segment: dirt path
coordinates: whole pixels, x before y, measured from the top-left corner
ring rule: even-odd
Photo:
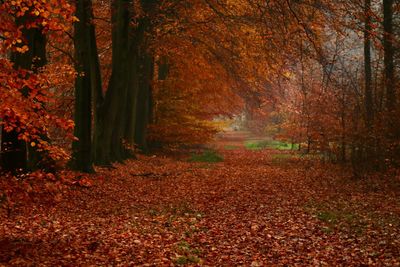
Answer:
[[[93,186],[88,188],[73,187],[65,192],[63,199],[53,205],[33,204],[29,210],[16,210],[10,218],[2,217],[0,225],[0,265],[31,266],[86,266],[90,265],[155,266],[191,265],[196,266],[370,266],[399,266],[400,252],[400,224],[399,181],[383,177],[373,180],[354,181],[343,169],[304,160],[273,150],[249,151],[243,148],[232,150],[220,150],[224,157],[224,162],[212,164],[186,162],[160,157],[142,157],[136,161],[130,161],[112,171],[100,171]],[[226,142],[232,142],[234,135]],[[237,137],[236,143],[243,140]]]

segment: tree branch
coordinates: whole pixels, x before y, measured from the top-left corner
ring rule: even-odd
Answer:
[[[49,46],[60,52],[68,57],[74,64],[76,63],[75,59],[69,52],[62,49],[58,47],[53,45],[53,44],[49,42],[49,44],[48,42]]]

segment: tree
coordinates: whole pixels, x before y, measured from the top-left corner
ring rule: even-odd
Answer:
[[[23,27],[22,35],[25,40],[28,51],[24,53],[16,51],[11,53],[11,60],[14,64],[14,68],[18,70],[19,69],[31,70],[35,72],[46,64],[46,38],[42,31],[42,27],[29,29],[25,26],[30,23],[36,19],[33,15],[27,12],[23,16],[17,17],[15,22],[17,27]],[[5,171],[15,171],[19,169],[24,170],[28,167],[28,156],[27,145],[23,140],[19,139],[19,134],[16,128],[10,131],[2,131],[2,166]],[[25,96],[29,93],[26,87],[21,93]]]
[[[371,54],[371,33],[372,29],[371,24],[371,0],[365,0],[364,14],[365,18],[364,41],[364,54],[365,84],[365,99],[366,121],[366,128],[370,130],[369,134],[371,134],[371,128],[373,124],[374,112],[373,105],[372,82],[372,77]]]
[[[75,81],[75,108],[74,119],[75,123],[74,134],[77,139],[73,143],[72,165],[74,169],[87,172],[92,172],[93,155],[92,146],[92,102],[96,105],[102,98],[102,92],[101,79],[96,41],[95,36],[95,30],[93,20],[93,13],[91,0],[77,0],[76,5],[76,15],[79,21],[75,23],[74,34],[75,60],[75,67],[77,74]]]
[[[396,97],[394,65],[394,52],[393,43],[394,39],[393,24],[393,0],[383,0],[383,22],[384,36],[383,40],[384,50],[384,67],[385,77],[386,99],[386,108],[389,113],[394,113],[397,101]],[[390,118],[392,118],[394,114],[390,114]],[[393,120],[388,123],[393,124]],[[389,125],[389,127],[393,127],[393,125]]]
[[[100,103],[96,112],[100,122],[96,124],[95,135],[95,163],[102,165],[108,165],[115,161],[121,161],[127,157],[123,138],[127,135],[132,135],[132,123],[135,123],[135,115],[136,95],[137,75],[135,72],[139,69],[136,65],[138,60],[137,51],[138,40],[140,39],[131,24],[133,20],[135,10],[132,1],[128,0],[114,0],[112,3],[112,70],[104,100]],[[130,136],[129,140],[133,140]]]
[[[137,48],[139,65],[139,73],[138,78],[139,78],[137,98],[136,112],[135,131],[134,135],[135,145],[137,145],[139,149],[146,153],[148,152],[147,135],[147,128],[151,120],[153,108],[152,87],[154,72],[154,65],[155,65],[153,52],[149,48],[150,41],[148,36],[153,30],[152,20],[157,16],[159,0],[141,0],[141,5],[144,15],[139,19],[138,26],[138,46]]]
[[[3,67],[7,76],[3,76],[1,93],[0,114],[2,127],[1,154],[3,170],[15,172],[20,169],[26,169],[29,161],[31,168],[40,161],[38,152],[46,151],[46,157],[53,158],[66,156],[63,151],[51,145],[50,141],[47,137],[47,126],[51,123],[56,124],[66,130],[72,126],[68,121],[58,120],[54,123],[55,117],[48,113],[45,108],[44,103],[49,100],[48,95],[49,84],[46,78],[41,72],[42,67],[46,64],[46,34],[51,31],[57,32],[68,28],[68,24],[73,21],[71,6],[63,1],[56,3],[52,1],[47,2],[24,0],[22,1],[8,1],[0,3],[2,26],[0,30],[2,42],[1,47]],[[50,15],[55,8],[59,11],[52,16]],[[8,53],[10,60],[6,59]]]

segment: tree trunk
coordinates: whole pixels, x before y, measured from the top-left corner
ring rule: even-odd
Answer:
[[[128,146],[128,149],[126,150],[127,156],[134,156],[133,152],[135,145],[135,128],[137,116],[136,112],[137,108],[137,102],[139,85],[138,62],[138,51],[137,42],[130,44],[130,52],[129,63],[131,72],[129,81],[128,86],[128,90],[126,108],[125,115],[126,113],[126,121],[124,135],[124,139]]]
[[[366,121],[366,127],[370,132],[367,134],[371,134],[371,130],[374,116],[372,88],[372,78],[371,55],[371,32],[372,28],[371,25],[371,0],[365,0],[365,6],[364,10],[365,16],[364,42],[364,58],[365,80],[365,99]]]
[[[153,69],[154,62],[153,58],[145,51],[141,56],[141,69],[140,78],[137,107],[137,114],[135,134],[135,142],[138,146],[141,151],[148,154],[147,135],[147,127],[151,119],[152,115],[152,99],[151,84],[154,72],[154,67]]]
[[[383,21],[384,33],[383,43],[384,49],[384,81],[386,92],[386,109],[387,119],[386,123],[387,127],[387,153],[386,157],[392,161],[394,158],[395,154],[399,152],[398,145],[394,146],[399,135],[399,130],[396,125],[397,117],[396,111],[397,99],[396,91],[395,86],[394,61],[393,32],[393,0],[383,0],[383,9],[384,17]]]
[[[150,11],[154,11],[154,4],[158,1],[141,1],[142,7],[145,13],[144,17],[140,18],[137,29],[132,31],[130,24],[132,17],[130,10],[134,10],[134,6],[131,0],[114,0],[112,4],[113,9],[112,18],[113,25],[112,32],[112,40],[113,44],[112,55],[112,72],[108,88],[104,102],[99,109],[96,109],[99,117],[95,134],[95,153],[96,157],[95,162],[100,165],[108,165],[115,161],[120,161],[131,155],[126,153],[126,144],[133,147],[136,142],[142,147],[147,147],[145,143],[145,134],[151,110],[151,89],[152,66],[153,62],[151,57],[143,57],[147,52],[147,41],[144,35],[150,27],[150,20],[148,16]],[[136,140],[140,140],[139,144]]]
[[[92,141],[92,96],[96,97],[100,88],[101,95],[101,81],[100,72],[98,64],[97,47],[94,32],[94,25],[92,24],[93,14],[91,0],[77,0],[76,5],[76,15],[79,21],[75,23],[75,68],[78,74],[75,81],[75,112],[74,116],[75,124],[75,135],[79,140],[73,142],[72,167],[76,170],[87,172],[93,172]]]
[[[26,41],[25,45],[27,45],[29,49],[26,53],[21,53],[15,52],[11,54],[11,60],[14,64],[14,69],[24,69],[36,72],[47,63],[46,58],[46,36],[42,33],[42,29],[38,28],[26,28],[25,24],[32,20],[31,16],[26,13],[28,15],[16,19],[16,25],[23,27],[22,33]],[[39,160],[37,153],[34,149],[30,148],[28,150],[26,142],[18,139],[19,133],[14,130],[10,132],[8,132],[2,129],[1,150],[1,166],[4,171],[10,171],[14,173],[25,170],[29,167],[34,167]],[[28,88],[25,88],[22,93],[26,95],[29,93]]]
[[[95,147],[96,163],[100,165],[108,165],[115,161],[119,161],[124,159],[123,139],[124,135],[124,124],[126,120],[124,116],[126,109],[126,100],[128,95],[129,77],[128,66],[127,61],[128,57],[130,25],[131,17],[130,9],[132,4],[132,0],[113,0],[112,5],[112,72],[104,102],[98,113],[99,119],[96,130],[96,140]]]
[[[383,5],[384,19],[383,23],[384,31],[384,64],[385,74],[386,100],[386,108],[389,113],[393,113],[395,109],[397,100],[396,95],[394,75],[394,59],[393,36],[393,0],[383,0]],[[392,117],[393,115],[389,116]]]
[[[365,147],[366,146],[365,152],[366,162],[370,162],[374,157],[373,153],[374,149],[373,132],[372,132],[374,116],[373,98],[372,89],[372,77],[371,54],[371,32],[372,28],[371,23],[371,0],[365,0],[364,13],[365,18],[364,33],[364,61],[365,83],[365,94],[364,98],[365,114],[365,125],[367,132]]]

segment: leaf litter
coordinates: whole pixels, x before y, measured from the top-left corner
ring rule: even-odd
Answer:
[[[214,163],[207,169],[203,164],[161,156],[140,156],[138,160],[130,160],[123,164],[117,164],[115,170],[99,169],[97,174],[70,182],[57,196],[57,201],[21,201],[8,215],[5,209],[1,209],[0,238],[0,264],[7,266],[59,265],[172,266],[180,265],[199,266],[325,266],[400,266],[400,182],[398,178],[375,175],[358,181],[351,178],[351,172],[339,166],[288,158],[284,165],[273,163],[272,150],[251,151],[242,149],[220,151],[224,158],[223,162]]]

